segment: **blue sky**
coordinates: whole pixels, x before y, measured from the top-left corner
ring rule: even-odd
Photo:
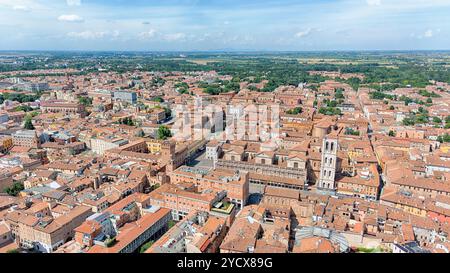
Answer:
[[[0,50],[181,50],[185,51],[200,50],[374,50],[450,49],[450,0],[269,0],[134,0],[0,0]]]

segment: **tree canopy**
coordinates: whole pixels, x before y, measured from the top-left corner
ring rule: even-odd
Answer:
[[[27,115],[25,119],[24,128],[25,129],[30,130],[34,130],[35,128],[32,122],[32,118],[31,115]]]
[[[158,139],[163,140],[164,140],[172,136],[170,129],[166,126],[162,125],[158,128],[157,135]]]

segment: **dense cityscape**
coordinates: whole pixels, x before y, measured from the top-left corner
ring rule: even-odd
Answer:
[[[0,257],[2,273],[10,268],[25,270],[125,272],[161,271],[174,272],[299,272],[310,266],[314,271],[367,269],[379,272],[397,267],[400,272],[426,265],[444,265],[450,247],[450,0],[0,0]]]
[[[450,253],[450,53],[445,51],[371,52],[215,52],[24,52],[2,51],[0,55],[0,191],[0,253],[346,253],[350,252],[389,253]]]

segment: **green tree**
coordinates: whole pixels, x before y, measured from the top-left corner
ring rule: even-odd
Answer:
[[[415,120],[412,118],[404,118],[402,124],[403,122],[403,125],[407,126],[411,126],[415,124]]]
[[[119,120],[118,123],[121,124],[127,125],[130,126],[135,126],[135,122],[131,119],[133,118],[127,117],[124,118]]]
[[[170,229],[177,224],[176,223],[174,220],[169,220],[168,225],[168,229]]]
[[[346,135],[350,135],[359,136],[360,134],[360,132],[351,128],[347,128],[349,127],[345,128],[345,130],[344,134]]]
[[[133,126],[134,126],[134,123],[132,119],[130,118],[128,118],[127,121],[126,125]]]
[[[419,114],[421,115],[417,115],[416,118],[416,123],[423,124],[428,123],[429,119],[428,121],[429,118],[427,114]]]
[[[113,246],[117,243],[117,241],[115,237],[111,238],[110,238],[106,240],[105,239],[105,244],[107,248],[109,248]]]
[[[301,111],[303,111],[301,107],[295,107],[295,108],[287,110],[286,113],[290,115],[297,115],[301,113],[303,112]]]
[[[425,97],[432,98],[430,97],[437,98],[441,97],[440,95],[435,93],[434,91],[432,92],[431,93],[425,90],[420,90],[418,93],[423,96]]]
[[[164,140],[172,136],[170,129],[166,126],[162,125],[158,128],[157,135],[158,139],[163,140]]]
[[[155,97],[151,99],[151,100],[155,102],[160,102],[160,103],[164,102],[164,99],[162,97],[158,96]]]
[[[189,93],[189,85],[185,82],[180,82],[176,84],[174,85],[176,86],[174,86],[177,91],[181,94],[185,94]]]
[[[20,182],[15,182],[12,186],[8,187],[7,187],[2,191],[7,194],[13,196],[17,196],[19,192],[20,192],[25,189],[24,188],[23,184],[19,183]]]
[[[450,123],[450,116],[447,116],[445,119],[445,123]]]
[[[172,112],[170,108],[166,107],[164,107],[165,114],[167,118],[171,117],[172,116]]]
[[[338,99],[343,99],[345,98],[343,94],[344,90],[343,88],[336,88],[335,91],[335,98]]]
[[[379,100],[390,99],[388,100],[393,100],[395,97],[392,95],[377,91],[373,92],[370,92],[369,94],[371,99]]]
[[[79,100],[79,102],[85,106],[91,106],[92,104],[93,99],[89,97],[80,97]]]
[[[319,113],[321,114],[328,115],[332,116],[330,115],[341,115],[341,110],[339,108],[329,107],[322,107],[319,109]]]
[[[33,108],[27,105],[20,105],[22,106],[18,106],[13,110],[16,111],[21,111],[28,112],[33,110]]]
[[[402,95],[402,97],[401,95],[399,99],[400,101],[404,101],[404,102],[406,106],[413,102],[414,101],[410,98],[406,96]]]
[[[450,142],[450,134],[447,133],[443,135],[438,137],[437,140],[442,143],[446,143]]]
[[[389,136],[394,137],[395,136],[395,132],[392,130],[390,130],[388,134]]]
[[[32,117],[29,115],[27,115],[25,119],[24,128],[25,129],[30,130],[34,130],[35,128],[33,124],[32,123]]]
[[[39,113],[38,111],[34,111],[30,113],[30,114],[32,118],[40,114]]]
[[[433,117],[433,122],[436,123],[440,123],[438,124],[442,123],[442,120],[438,117]]]
[[[154,243],[154,241],[150,241],[141,246],[140,251],[140,253],[143,253],[149,249]]]

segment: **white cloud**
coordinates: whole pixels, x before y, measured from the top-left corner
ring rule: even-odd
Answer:
[[[430,38],[433,37],[433,30],[430,29],[426,31],[425,32],[423,36],[426,38]]]
[[[381,0],[366,0],[367,4],[370,6],[380,6],[381,4]]]
[[[87,31],[77,32],[70,32],[66,34],[66,36],[72,39],[92,40],[99,39],[109,38],[111,40],[116,40],[120,38],[121,34],[119,30],[109,31],[97,31],[85,30]]]
[[[70,6],[80,6],[81,4],[81,0],[66,0],[67,5]]]
[[[435,30],[431,29],[427,29],[423,34],[417,35],[415,33],[411,33],[410,36],[410,37],[419,39],[430,38],[434,37],[436,34],[440,33],[441,29],[439,28]]]
[[[184,33],[176,33],[172,34],[166,34],[164,37],[165,40],[170,41],[175,41],[182,40],[186,38],[186,34]]]
[[[138,35],[139,39],[143,40],[150,39],[154,37],[155,37],[156,33],[156,30],[155,29],[151,29],[148,31],[139,33]]]
[[[119,38],[120,36],[121,35],[119,30],[114,30],[111,34],[111,39],[115,40]]]
[[[71,32],[67,33],[67,35],[69,38],[82,39],[88,40],[104,38],[105,37],[108,35],[108,32],[102,31],[96,31],[98,32],[92,31],[84,31],[82,32]]]
[[[28,11],[32,10],[27,6],[23,5],[15,5],[14,7],[13,5],[13,10],[20,11]]]
[[[69,14],[71,15],[62,15],[58,17],[59,22],[60,21],[71,22],[83,22],[84,20],[83,18],[79,16],[74,14]]]
[[[0,0],[0,11],[2,11],[2,8],[5,7],[12,9],[16,11],[21,11],[42,10],[47,8],[47,7],[35,0]]]
[[[307,36],[311,34],[312,30],[311,28],[307,28],[307,29],[296,33],[295,36],[295,37],[300,38],[306,37]]]

